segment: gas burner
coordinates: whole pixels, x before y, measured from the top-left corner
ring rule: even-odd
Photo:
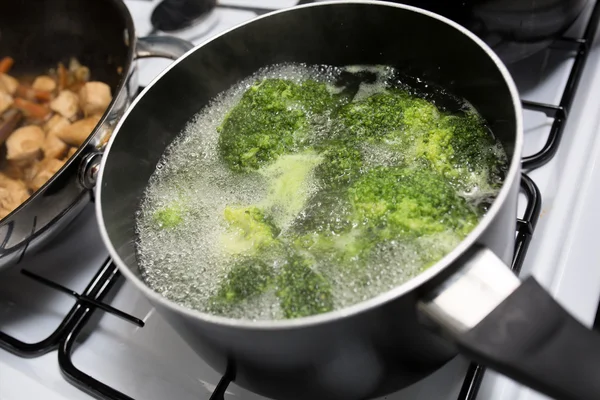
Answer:
[[[153,32],[178,33],[189,28],[202,24],[211,25],[207,23],[213,11],[217,8],[252,12],[257,15],[261,15],[273,11],[273,9],[267,8],[261,8],[231,4],[219,3],[215,0],[162,0],[153,11],[151,17],[151,23],[153,27]],[[314,2],[314,0],[299,0],[296,5],[308,4]]]
[[[181,31],[195,25],[198,25],[206,21],[216,6],[216,0],[162,0],[153,11],[151,17],[151,21],[153,28],[157,31],[161,31],[167,33],[172,33]]]

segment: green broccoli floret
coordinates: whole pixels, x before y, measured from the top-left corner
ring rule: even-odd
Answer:
[[[362,175],[343,195],[347,196],[348,213],[332,212],[332,207],[326,204],[313,213],[307,213],[306,218],[301,221],[301,229],[294,231],[299,234],[294,243],[297,251],[311,254],[318,262],[338,266],[347,270],[359,271],[368,264],[371,254],[378,243],[395,240],[400,240],[415,246],[414,240],[427,235],[449,235],[453,237],[464,238],[476,224],[479,217],[478,210],[472,209],[466,201],[456,193],[456,189],[440,174],[430,169],[419,169],[400,167],[375,167]],[[429,256],[432,252],[423,253]],[[332,229],[333,225],[340,229]]]
[[[311,268],[311,261],[296,254],[289,256],[286,263],[281,267],[281,271],[276,278],[276,294],[280,301],[280,305],[286,319],[287,318],[298,318],[327,312],[333,310],[333,300],[330,283],[320,274]]]
[[[311,113],[318,114],[322,114],[326,112],[334,110],[339,104],[345,100],[341,95],[332,95],[328,89],[326,84],[314,81],[311,78],[302,82],[299,86],[298,95],[297,93],[298,99],[305,109]]]
[[[404,131],[412,133],[414,135],[427,135],[431,130],[436,128],[439,124],[440,119],[442,115],[435,105],[426,100],[417,97],[413,97],[408,101],[406,101],[404,106],[402,123],[404,127]],[[404,94],[399,95],[404,97]]]
[[[403,139],[405,133],[410,132],[414,135],[419,134],[425,134],[438,123],[441,114],[435,105],[426,100],[414,96],[406,91],[398,89],[387,89],[356,102],[352,102],[340,108],[337,114],[342,125],[340,132],[345,141],[377,141],[396,142]]]
[[[162,229],[169,229],[173,228],[177,226],[183,222],[183,207],[178,203],[174,203],[156,210],[153,214],[153,218],[157,225]]]
[[[482,119],[474,113],[467,113],[463,115],[444,115],[438,121],[426,134],[413,135],[414,155],[428,161],[430,166],[450,180],[457,188],[467,192],[476,186],[480,192],[488,192],[497,188],[500,184],[499,175],[506,164],[506,157],[498,150],[499,146],[487,129]]]
[[[228,232],[222,236],[221,240],[224,250],[233,254],[252,253],[259,249],[272,245],[274,242],[274,238],[278,233],[277,229],[264,214],[260,209],[254,206],[242,207],[227,206],[224,211],[224,218],[228,225]]]
[[[339,118],[338,137],[346,143],[356,143],[364,145],[371,145],[384,146],[380,151],[387,151],[395,154],[395,165],[418,163],[425,157],[427,151],[431,150],[431,159],[436,148],[428,149],[435,146],[436,140],[432,136],[436,135],[443,139],[443,135],[437,134],[442,115],[435,105],[425,100],[414,96],[403,90],[395,89],[389,89],[385,91],[374,94],[360,101],[350,103],[341,108],[338,114]],[[446,156],[441,151],[437,155]]]
[[[478,215],[467,203],[464,199],[457,195],[455,190],[442,175],[427,169],[411,169],[399,167],[377,167],[364,174],[349,190],[349,199],[352,206],[356,223],[382,239],[391,239],[399,235],[408,236],[418,236],[442,232],[451,229],[464,237],[477,223]]]
[[[253,170],[272,161],[279,155],[300,150],[307,145],[310,119],[311,114],[320,114],[332,107],[336,100],[329,92],[325,84],[309,80],[300,84],[284,79],[264,79],[256,83],[245,92],[239,102],[227,115],[218,130],[220,134],[218,144],[221,155],[230,168],[237,171]]]
[[[323,163],[316,168],[316,175],[323,183],[328,188],[339,186],[347,185],[355,180],[358,176],[363,165],[362,156],[356,145],[338,140],[330,140],[319,145],[317,148],[323,156]]]
[[[396,90],[388,90],[388,91],[377,93],[357,102],[352,102],[340,108],[337,114],[339,121],[343,127],[337,132],[341,139],[350,142],[355,142],[362,141],[366,139],[381,139],[394,132],[401,132],[403,128],[403,122],[404,110],[413,100],[407,92]]]
[[[463,116],[449,115],[444,118],[444,125],[453,132],[449,143],[453,150],[455,156],[453,161],[458,164],[467,166],[467,169],[474,170],[479,168],[488,170],[494,173],[498,172],[507,163],[506,156],[502,151],[498,151],[499,145],[490,133],[483,120],[479,115],[469,112]]]
[[[265,292],[274,279],[274,269],[264,261],[258,258],[243,258],[234,265],[220,284],[219,288],[209,301],[210,307],[213,312],[223,313],[226,309],[239,303],[251,297],[257,296]]]
[[[278,299],[285,318],[297,318],[330,311],[333,307],[333,300],[331,292],[331,286],[324,276],[311,268],[312,264],[308,259],[302,257],[295,253],[279,253],[277,259],[282,265],[277,271],[273,266],[273,259],[270,254],[266,254],[266,259],[262,258],[262,252],[260,255],[239,259],[221,282],[219,287],[209,300],[208,305],[211,312],[225,314],[237,305],[248,299],[261,295],[273,288]]]
[[[490,133],[481,117],[472,112],[452,115],[440,111],[433,103],[397,89],[390,89],[357,102],[350,103],[340,109],[339,114],[342,128],[338,130],[346,144],[355,140],[387,146],[390,150],[402,155],[398,164],[428,166],[441,173],[464,191],[468,191],[474,187],[488,186],[501,181],[498,177],[506,163],[496,141]]]

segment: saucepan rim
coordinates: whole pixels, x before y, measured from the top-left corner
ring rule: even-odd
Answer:
[[[421,286],[435,277],[447,268],[458,258],[476,243],[478,239],[499,213],[501,208],[511,193],[512,184],[519,176],[523,141],[522,110],[517,88],[509,72],[500,59],[485,42],[462,26],[442,16],[413,6],[370,0],[349,0],[341,1],[329,0],[275,11],[239,24],[220,34],[207,40],[190,50],[164,70],[146,87],[127,110],[117,125],[107,145],[98,176],[96,210],[101,236],[113,260],[127,280],[131,281],[152,302],[159,303],[173,311],[188,317],[223,326],[252,330],[273,330],[290,329],[322,324],[331,322],[367,311],[397,298]],[[301,8],[334,6],[345,4],[361,4],[385,7],[393,7],[420,14],[435,19],[456,29],[478,45],[497,66],[511,94],[516,120],[514,153],[502,187],[492,206],[469,235],[452,251],[428,269],[404,283],[369,299],[341,309],[321,314],[293,319],[255,321],[217,316],[182,306],[162,296],[147,286],[126,264],[120,257],[111,241],[104,223],[102,208],[102,185],[106,163],[112,146],[119,134],[121,128],[136,105],[159,80],[195,51],[199,51],[206,44],[219,39],[230,32],[251,23],[281,13],[293,12]]]

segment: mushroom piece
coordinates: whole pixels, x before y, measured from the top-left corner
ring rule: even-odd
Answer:
[[[54,134],[47,134],[42,145],[42,149],[45,158],[54,158],[59,159],[64,157],[70,147],[63,141]]]
[[[11,95],[7,93],[3,92],[0,91],[0,113],[2,113],[7,110],[7,109],[13,105],[14,101]]]
[[[23,117],[23,115],[19,110],[12,108],[0,115],[0,145],[4,143],[21,121]]]
[[[77,152],[78,148],[76,147],[70,147],[68,151],[65,159],[69,159]]]
[[[94,81],[85,83],[79,92],[80,102],[81,107],[86,116],[96,114],[103,114],[112,100],[112,98],[109,86],[102,82]]]
[[[70,119],[76,116],[79,110],[79,100],[78,96],[74,93],[68,90],[62,90],[56,98],[50,102],[50,109],[60,114],[66,118]]]
[[[24,165],[24,163],[19,161],[11,160],[6,160],[1,173],[8,177],[12,179],[19,180],[26,180],[26,177],[28,169],[27,165],[30,165],[31,163]]]
[[[51,135],[56,136],[56,133],[64,129],[70,125],[69,120],[58,114],[55,114],[45,123],[43,128],[47,135]]]
[[[19,180],[12,179],[1,173],[0,174],[0,218],[3,218],[15,209],[29,197],[29,193],[25,184],[25,183]]]
[[[5,74],[0,74],[0,91],[3,91],[9,94],[14,95],[19,85],[19,83],[17,79],[9,75]]]
[[[75,78],[78,82],[85,82],[89,81],[91,73],[90,72],[89,68],[84,66],[79,67],[73,71],[73,74]]]
[[[41,154],[41,150],[45,137],[43,130],[39,127],[34,125],[30,125],[18,129],[11,134],[6,141],[7,154],[6,155],[7,160],[11,160],[26,161],[35,159]]]
[[[51,177],[57,173],[60,168],[64,165],[65,161],[52,158],[46,158],[37,164],[35,170],[35,174],[33,178],[28,182],[28,186],[32,191],[36,191],[46,183]]]
[[[42,148],[45,158],[60,158],[64,157],[70,147],[56,135],[57,133],[71,125],[70,122],[65,118],[58,114],[56,114],[44,124],[44,131],[46,132],[46,136]]]
[[[51,92],[55,90],[57,86],[57,85],[55,80],[49,76],[45,75],[41,75],[36,78],[33,83],[32,86],[33,89],[38,90],[49,92]]]
[[[80,120],[57,132],[56,134],[62,141],[71,146],[79,147],[94,130],[96,126],[99,122],[101,117],[100,115],[96,115]]]

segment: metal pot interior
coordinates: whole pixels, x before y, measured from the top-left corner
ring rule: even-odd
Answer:
[[[191,117],[216,95],[263,67],[274,63],[291,62],[342,66],[356,64],[380,64],[394,66],[409,75],[439,85],[471,102],[488,121],[492,130],[502,143],[511,161],[521,150],[516,148],[517,126],[514,99],[503,75],[485,50],[458,29],[428,15],[398,6],[365,2],[357,3],[336,2],[314,5],[280,12],[257,19],[225,33],[200,47],[177,62],[141,96],[130,110],[113,136],[102,167],[98,206],[99,218],[105,239],[116,262],[139,278],[135,249],[135,214],[149,179],[165,149],[181,131]],[[137,285],[143,288],[141,280],[133,278]]]

